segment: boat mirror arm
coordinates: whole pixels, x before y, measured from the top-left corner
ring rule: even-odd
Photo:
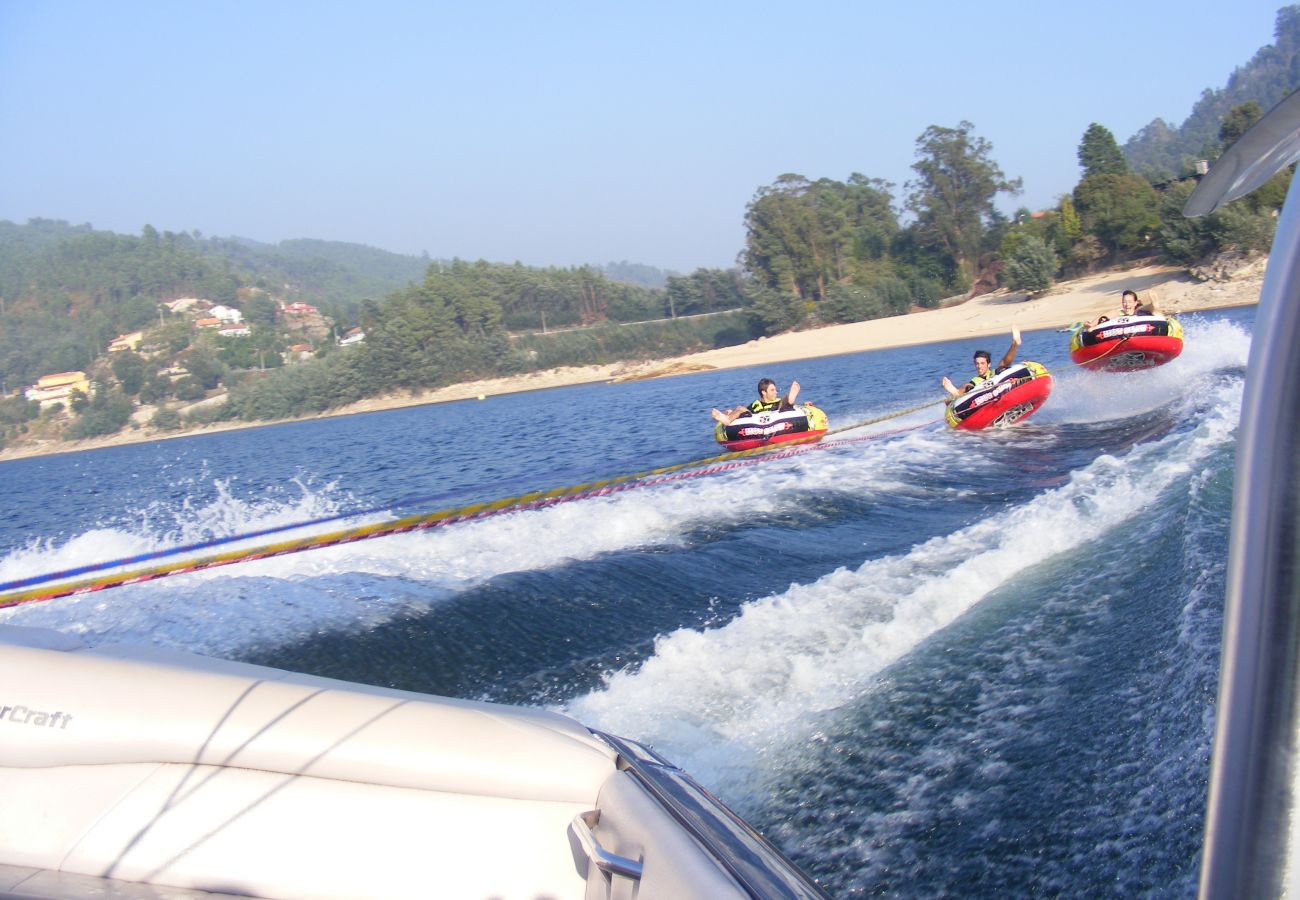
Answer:
[[[601,871],[611,875],[618,875],[639,881],[643,869],[642,862],[612,853],[603,848],[596,837],[593,829],[599,823],[600,810],[592,810],[578,814],[571,823],[572,830],[590,861],[596,865]]]

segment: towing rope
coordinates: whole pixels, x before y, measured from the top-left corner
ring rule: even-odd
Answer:
[[[110,569],[336,520],[387,511],[375,510],[343,514],[291,525],[286,525],[69,569],[0,584],[0,609],[159,579],[164,577],[380,537],[478,520],[509,512],[535,510],[578,500],[605,496],[639,487],[646,487],[738,469],[762,461],[786,458],[922,428],[932,423],[926,423],[871,435],[828,442],[816,437],[728,453],[607,479],[426,513],[253,547],[40,587],[31,587],[87,573]],[[942,401],[929,402],[825,432],[822,438],[918,412]]]

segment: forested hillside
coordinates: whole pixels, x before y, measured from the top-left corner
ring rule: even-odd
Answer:
[[[695,314],[734,311],[746,304],[739,273],[708,269],[678,277],[629,263],[617,264],[628,272],[666,279],[665,287],[651,288],[609,278],[599,267],[537,268],[514,264],[416,259],[356,245],[304,240],[275,245],[145,229],[136,237],[46,220],[0,224],[0,391],[0,440],[35,428],[82,437],[121,429],[135,410],[156,409],[159,428],[180,425],[182,408],[189,417],[284,417],[324,409],[377,393],[438,386],[455,380],[552,366],[680,352],[750,339],[756,332],[744,312],[692,322]],[[29,402],[20,394],[45,375],[85,371],[95,387],[61,402]],[[200,400],[228,396],[223,406],[201,408]]]
[[[266,244],[242,238],[215,238],[194,241],[193,247],[207,258],[225,262],[233,270],[265,287],[312,302],[343,325],[354,324],[362,301],[368,298],[376,299],[421,279],[431,259],[402,255],[362,245],[342,242],[302,239]]]
[[[323,410],[380,393],[438,387],[453,382],[560,366],[668,355],[748,340],[754,334],[747,314],[739,309],[745,301],[738,273],[702,269],[687,277],[670,278],[668,289],[656,290],[612,281],[594,266],[565,269],[455,261],[430,266],[423,281],[376,303],[365,303],[360,316],[366,343],[289,368],[269,378],[246,381],[233,391],[225,414],[240,419],[278,418]],[[727,314],[688,320],[703,313]]]
[[[604,275],[612,280],[652,288],[660,288],[665,287],[669,278],[680,274],[675,272],[663,270],[652,266],[624,261],[610,262],[601,267]]]
[[[234,302],[238,281],[223,261],[207,259],[193,250],[190,238],[147,228],[139,238],[38,220],[23,227],[4,222],[0,228],[0,379],[9,390],[21,388],[46,373],[85,368],[104,352],[113,337],[159,320],[159,301],[178,297],[203,296],[217,303]]]
[[[1205,88],[1184,123],[1176,127],[1158,117],[1125,142],[1124,153],[1134,171],[1157,183],[1190,176],[1198,159],[1212,160],[1218,156],[1220,124],[1234,107],[1253,102],[1266,111],[1300,87],[1300,6],[1287,6],[1278,11],[1274,31],[1274,42],[1261,48],[1247,63],[1233,71],[1222,88]]]

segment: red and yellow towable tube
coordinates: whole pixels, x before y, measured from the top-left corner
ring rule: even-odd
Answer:
[[[1156,315],[1122,316],[1099,323],[1091,329],[1079,328],[1071,335],[1070,356],[1075,363],[1093,369],[1111,372],[1123,372],[1150,368],[1165,364],[1178,356],[1183,350],[1183,330],[1175,317]]]
[[[792,441],[815,442],[825,435],[828,426],[826,414],[812,403],[803,403],[789,410],[755,413],[739,417],[729,425],[717,424],[714,432],[716,440],[729,451],[743,451],[767,445]]]
[[[1007,426],[1027,417],[1037,411],[1049,396],[1052,388],[1052,377],[1045,367],[1036,362],[1028,361],[1013,365],[990,379],[949,401],[946,408],[946,419],[953,428],[968,430]]]

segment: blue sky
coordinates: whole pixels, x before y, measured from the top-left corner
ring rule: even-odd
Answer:
[[[356,242],[403,253],[560,266],[627,260],[679,271],[732,265],[744,242],[743,213],[756,190],[788,172],[843,180],[855,172],[893,182],[900,205],[920,134],[929,126],[971,121],[1007,175],[1024,179],[1024,194],[999,206],[1046,208],[1078,181],[1077,144],[1090,122],[1103,123],[1122,143],[1157,116],[1179,125],[1205,87],[1218,87],[1272,37],[1279,0],[1158,2],[1062,4],[1009,0],[960,5],[935,2],[654,2],[278,2],[167,3],[0,0],[0,219],[56,218],[126,233],[154,228],[271,241],[302,237]]]

